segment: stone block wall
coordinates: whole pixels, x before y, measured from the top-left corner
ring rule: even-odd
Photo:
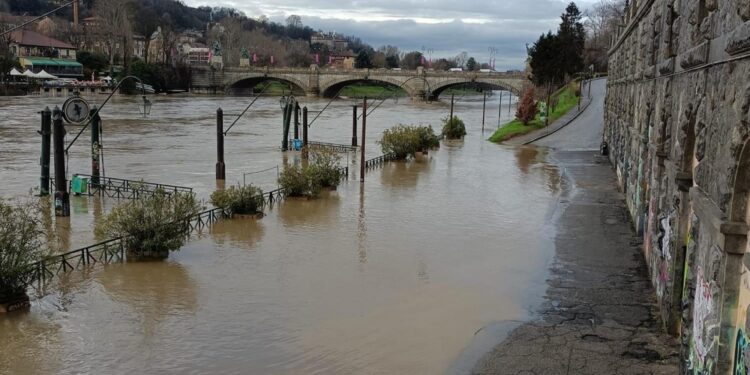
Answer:
[[[746,374],[750,364],[750,320],[747,315],[750,302],[750,258],[747,240],[750,211],[748,196],[750,189],[750,26],[750,0],[631,0],[618,35],[613,41],[609,53],[610,73],[606,98],[604,140],[637,231],[643,235],[643,249],[666,329],[680,337],[682,344],[682,372],[687,373]]]

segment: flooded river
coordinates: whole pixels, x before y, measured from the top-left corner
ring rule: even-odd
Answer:
[[[254,374],[428,374],[464,372],[516,322],[526,320],[544,295],[546,268],[552,257],[552,212],[562,184],[558,170],[546,163],[543,149],[502,147],[485,141],[497,124],[497,96],[488,100],[486,133],[481,133],[482,97],[463,97],[454,110],[467,124],[468,137],[462,142],[444,142],[439,150],[409,162],[394,162],[368,172],[362,185],[355,173],[335,191],[311,201],[289,200],[274,206],[262,220],[225,220],[198,236],[164,262],[115,264],[66,275],[44,294],[34,296],[30,312],[0,316],[0,373],[27,374],[70,373],[156,374],[223,373]],[[104,135],[104,168],[107,176],[190,186],[203,199],[215,189],[215,111],[220,105],[228,115],[241,112],[249,98],[157,97],[149,119],[141,119],[134,98],[117,98],[102,111]],[[275,188],[276,166],[299,162],[298,152],[281,153],[281,112],[277,98],[262,98],[226,137],[227,184],[245,179],[267,189]],[[0,198],[22,197],[39,183],[39,110],[62,103],[58,98],[0,98]],[[413,103],[405,100],[386,102],[367,119],[367,158],[382,154],[376,142],[382,130],[397,123],[437,125],[448,112],[448,103]],[[117,202],[111,199],[71,197],[72,217],[56,222],[62,248],[75,248],[93,243],[92,222]],[[351,101],[336,100],[310,128],[310,140],[349,144],[351,137]],[[69,173],[90,173],[88,133],[71,148]],[[314,117],[328,100],[300,98]],[[357,173],[356,155],[342,154],[343,160]],[[502,122],[510,116],[504,107]]]

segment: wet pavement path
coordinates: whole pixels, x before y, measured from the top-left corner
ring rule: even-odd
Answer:
[[[677,374],[678,358],[677,341],[665,333],[659,320],[654,292],[650,284],[642,254],[640,239],[631,228],[622,195],[616,190],[614,176],[607,160],[591,151],[560,151],[551,156],[563,171],[571,188],[561,202],[555,242],[556,254],[550,273],[545,301],[538,312],[539,318],[516,329],[498,346],[477,363],[473,374]]]

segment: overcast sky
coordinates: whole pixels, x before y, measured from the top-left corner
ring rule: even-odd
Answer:
[[[549,30],[556,30],[560,15],[570,0],[497,0],[477,1],[455,0],[370,0],[366,1],[326,0],[276,0],[268,1],[246,0],[183,0],[189,5],[227,6],[241,10],[248,16],[254,18],[264,15],[277,22],[283,22],[287,16],[294,14],[301,15],[303,24],[313,28],[357,36],[374,47],[388,44],[395,45],[405,51],[433,49],[432,59],[454,56],[462,51],[466,51],[480,62],[488,62],[490,46],[497,49],[496,68],[501,70],[522,68],[525,60],[525,45],[534,41],[540,34]],[[576,2],[583,12],[594,0]]]

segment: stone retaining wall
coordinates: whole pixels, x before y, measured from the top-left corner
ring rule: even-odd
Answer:
[[[750,213],[748,198],[750,182],[750,0],[631,0],[618,35],[611,44],[605,115],[604,138],[637,231],[643,235],[643,248],[666,328],[682,339],[682,370],[686,373],[745,373],[750,364],[750,320],[747,316],[750,302],[750,274],[747,238]]]

